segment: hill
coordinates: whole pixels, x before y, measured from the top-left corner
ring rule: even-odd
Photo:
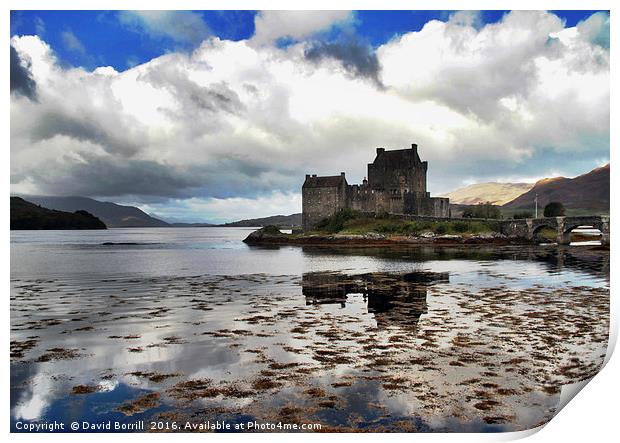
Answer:
[[[502,205],[511,201],[531,189],[535,185],[532,183],[510,183],[489,182],[465,186],[442,196],[450,198],[450,203],[457,205],[475,205],[479,203],[484,203],[489,202],[496,205]]]
[[[602,214],[609,214],[610,200],[610,165],[608,164],[574,178],[556,177],[539,180],[532,189],[504,205],[503,208],[516,209],[532,209],[537,194],[539,207],[542,208],[551,201],[561,202],[567,209]]]
[[[23,196],[28,200],[49,209],[72,212],[79,210],[87,211],[102,220],[107,226],[112,228],[121,227],[166,227],[171,225],[163,221],[149,215],[137,208],[132,206],[125,206],[110,202],[102,202],[91,198],[75,196],[69,197],[29,196]]]
[[[80,210],[72,213],[44,208],[19,197],[10,197],[10,230],[17,230],[74,229],[106,229],[106,225],[99,219],[88,212]]]
[[[223,224],[219,226],[232,227],[262,227],[272,225],[279,227],[297,227],[302,225],[302,213],[296,213],[289,215],[277,215],[268,217],[252,219],[247,219]]]

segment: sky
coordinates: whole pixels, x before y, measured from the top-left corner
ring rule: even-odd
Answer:
[[[301,187],[305,174],[334,175],[346,170],[348,183],[360,183],[378,147],[401,149],[417,142],[422,159],[429,161],[428,188],[435,196],[469,184],[491,181],[532,181],[551,176],[573,177],[609,162],[610,89],[609,12],[603,11],[11,11],[11,192],[20,194],[88,196],[102,200],[135,205],[168,221],[221,222],[301,211]]]

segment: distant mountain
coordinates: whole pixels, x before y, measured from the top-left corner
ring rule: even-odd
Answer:
[[[610,200],[610,165],[608,164],[574,178],[556,177],[539,180],[532,189],[504,205],[505,208],[518,209],[532,209],[537,194],[539,207],[542,208],[551,201],[561,202],[568,209],[575,209],[586,210],[596,213],[609,214]]]
[[[72,213],[44,208],[19,197],[10,197],[10,230],[40,230],[63,229],[106,229],[106,225],[99,219],[86,211],[80,210]]]
[[[458,205],[474,205],[489,202],[496,205],[502,205],[511,201],[531,189],[535,185],[532,183],[509,183],[489,182],[487,183],[474,184],[456,190],[446,194],[443,196],[450,198],[450,203]]]
[[[166,227],[171,225],[161,220],[152,217],[136,207],[120,205],[110,202],[103,202],[85,197],[76,197],[26,196],[22,196],[30,201],[47,208],[56,210],[73,212],[79,210],[84,210],[92,214],[102,220],[107,226],[112,228],[121,227]]]
[[[270,225],[274,225],[280,227],[297,227],[302,225],[302,214],[297,212],[296,214],[286,215],[277,215],[268,217],[252,219],[247,219],[220,225],[220,226],[231,227],[262,227]]]

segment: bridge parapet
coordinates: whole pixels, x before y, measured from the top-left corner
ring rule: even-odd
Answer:
[[[553,229],[557,232],[556,240],[558,244],[569,244],[571,231],[580,226],[590,226],[600,230],[602,234],[601,243],[608,244],[610,240],[610,216],[573,216],[551,217],[520,219],[487,219],[469,218],[465,219],[455,218],[424,216],[405,214],[391,214],[391,216],[406,220],[413,220],[439,222],[470,221],[482,221],[488,223],[492,223],[499,228],[500,232],[508,237],[523,238],[533,241],[538,231],[545,227]],[[377,216],[375,213],[364,213],[371,217]]]
[[[556,230],[557,234],[556,239],[558,244],[566,244],[570,243],[570,234],[573,229],[582,226],[590,226],[601,231],[602,236],[601,243],[609,243],[610,237],[609,216],[564,216],[562,217],[548,217],[532,219],[510,220],[502,222],[502,233],[508,236],[524,238],[530,240],[534,240],[537,232],[546,227]]]

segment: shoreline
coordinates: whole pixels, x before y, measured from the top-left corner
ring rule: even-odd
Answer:
[[[509,237],[499,234],[449,235],[423,234],[418,236],[398,235],[390,235],[374,233],[360,234],[285,234],[275,230],[271,227],[266,227],[252,232],[242,241],[251,246],[273,246],[277,245],[306,246],[336,246],[359,247],[431,245],[442,246],[483,245],[495,246],[518,245],[531,245],[536,243],[520,238]]]
[[[325,247],[342,246],[355,248],[378,247],[447,246],[531,246],[543,245],[537,242],[520,237],[512,237],[497,233],[467,234],[462,235],[452,234],[445,234],[441,235],[429,233],[417,235],[380,234],[376,233],[358,234],[284,234],[274,227],[264,227],[250,233],[243,241],[250,246],[308,246]],[[589,245],[598,248],[604,248],[608,251],[608,246],[600,245]]]

